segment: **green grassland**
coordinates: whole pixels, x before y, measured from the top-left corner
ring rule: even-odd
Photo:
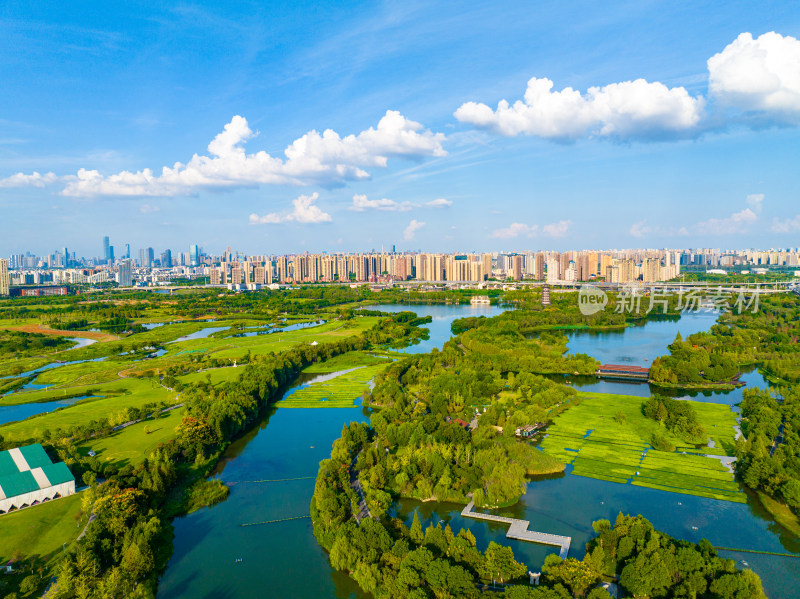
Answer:
[[[22,421],[6,424],[0,428],[0,433],[7,441],[21,441],[31,439],[40,439],[45,429],[55,433],[56,429],[82,425],[91,421],[116,416],[129,407],[140,408],[148,403],[173,402],[177,394],[153,383],[151,380],[128,378],[109,383],[94,385],[91,388],[94,394],[101,397],[94,397],[79,401],[73,405],[56,411],[38,415]],[[43,390],[30,395],[41,400],[49,396],[56,400],[59,396],[59,391]]]
[[[322,343],[326,340],[334,340],[359,334],[375,325],[380,320],[376,317],[360,317],[351,321],[342,322],[333,321],[317,326],[290,331],[244,337],[227,337],[219,340],[213,337],[191,340],[170,344],[168,352],[162,359],[180,355],[190,352],[203,352],[216,358],[241,359],[248,353],[255,354],[279,353],[302,343]]]
[[[243,367],[231,367],[225,367],[209,369],[196,372],[185,375],[179,376],[178,379],[185,384],[192,384],[202,382],[210,381],[213,386],[223,382],[227,382],[236,381],[244,370]]]
[[[306,368],[303,372],[311,374],[324,373],[330,373],[362,366],[381,364],[386,365],[390,364],[390,359],[382,353],[372,352],[358,352],[354,351],[334,357],[326,361],[314,364]]]
[[[87,441],[78,445],[79,454],[86,456],[92,449],[97,453],[96,458],[102,462],[112,462],[119,468],[129,464],[137,465],[148,455],[152,453],[159,445],[176,437],[175,429],[181,423],[185,409],[181,407],[161,414],[158,418],[146,420],[130,426],[99,439]]]
[[[733,448],[735,416],[728,405],[692,402],[700,422],[709,433],[716,447],[698,448],[681,441],[659,424],[641,414],[642,397],[637,397],[585,392],[580,394],[580,402],[558,416],[540,445],[545,452],[573,466],[572,474],[602,480],[742,503],[746,503],[746,495],[741,492],[731,473],[719,460],[705,455],[726,455],[725,448]],[[652,450],[649,440],[653,432],[659,432],[677,447],[674,453]],[[619,423],[614,417],[619,414],[625,416]]]
[[[388,361],[386,364],[378,364],[370,366],[362,366],[326,380],[312,383],[306,387],[302,387],[287,396],[279,402],[278,406],[286,408],[355,407],[355,400],[360,397],[372,378],[388,365]]]
[[[64,544],[68,544],[76,538],[85,524],[85,518],[81,518],[81,507],[82,493],[73,495],[0,516],[0,563],[5,564],[17,550],[21,550],[25,557],[39,557],[46,561],[60,554]]]

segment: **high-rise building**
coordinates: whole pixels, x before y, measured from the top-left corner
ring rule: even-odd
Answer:
[[[486,278],[492,278],[493,263],[493,259],[492,254],[488,253],[484,253],[481,258],[482,264],[482,271]]]
[[[644,260],[642,267],[642,278],[643,282],[655,282],[661,280],[661,263],[659,258],[649,258]]]
[[[519,255],[512,256],[511,270],[512,278],[515,280],[522,280],[522,272],[523,256]]]
[[[64,255],[63,261],[64,261],[63,265],[65,268],[69,266],[69,257],[68,248],[64,247],[62,251],[63,251],[63,257]]]
[[[125,259],[120,262],[118,274],[117,279],[119,287],[132,287],[132,268],[130,259]]]
[[[4,259],[0,259],[0,296],[9,296],[9,281],[8,264],[8,260]]]
[[[546,281],[549,283],[554,283],[559,281],[561,275],[560,266],[560,262],[558,258],[548,258],[546,265],[547,272],[546,273]]]
[[[124,258],[126,259],[130,259],[131,258],[130,251],[130,244],[125,244],[125,254]]]
[[[194,244],[190,246],[190,266],[198,266],[200,263],[200,255],[199,246]]]
[[[161,266],[165,268],[170,268],[172,265],[172,255],[170,249],[166,249],[161,255]]]
[[[150,267],[153,265],[154,257],[154,251],[152,247],[144,248],[139,250],[139,260],[140,266],[145,267]]]
[[[103,236],[103,260],[108,264],[110,256],[109,250],[110,252],[110,247],[109,243],[110,241],[108,236]]]

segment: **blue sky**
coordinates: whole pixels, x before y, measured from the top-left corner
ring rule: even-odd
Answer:
[[[99,255],[103,234],[115,245],[184,251],[194,242],[215,253],[230,245],[245,252],[364,251],[383,246],[434,251],[673,247],[792,247],[800,245],[800,16],[795,2],[707,2],[369,3],[169,3],[9,2],[0,9],[0,256],[28,250],[45,254],[65,245],[85,256]]]

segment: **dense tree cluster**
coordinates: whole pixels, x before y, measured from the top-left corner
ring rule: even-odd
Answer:
[[[708,331],[691,335],[684,341],[679,335],[669,347],[671,354],[656,359],[651,367],[650,376],[653,383],[680,386],[698,386],[723,384],[733,382],[742,367],[758,365],[773,381],[787,383],[800,382],[800,337],[798,325],[800,321],[800,296],[794,294],[758,295],[758,305],[754,299],[735,298],[734,302],[752,302],[752,307],[748,304],[730,306],[734,310],[721,315],[718,323]]]
[[[516,561],[510,548],[493,543],[482,553],[477,547],[475,538],[467,529],[455,534],[448,525],[430,524],[424,531],[416,512],[410,528],[399,519],[387,517],[384,508],[379,519],[365,518],[359,526],[351,517],[357,511],[358,497],[350,484],[350,472],[354,462],[358,468],[376,435],[367,425],[354,423],[344,428],[340,439],[335,441],[330,459],[321,462],[311,506],[315,535],[322,546],[329,551],[331,563],[337,569],[349,572],[362,588],[380,598],[402,599],[406,598],[421,599],[432,597],[477,597],[481,594],[478,588],[480,581],[503,583],[527,578],[525,566]]]
[[[674,342],[668,346],[670,354],[656,358],[650,367],[650,378],[653,383],[690,386],[714,385],[721,383],[735,383],[739,372],[739,364],[731,357],[710,342],[712,338],[708,333],[698,333],[689,337],[685,342],[679,332]]]
[[[445,344],[442,350],[396,362],[377,377],[370,404],[382,407],[371,418],[376,435],[375,442],[358,458],[363,482],[369,499],[385,505],[388,495],[467,502],[470,494],[477,505],[499,505],[514,502],[522,494],[527,475],[563,471],[563,464],[515,437],[516,427],[546,421],[566,406],[575,395],[574,390],[525,371],[523,365],[534,359],[526,355],[518,343],[516,352],[502,353],[471,339],[466,334]],[[538,350],[538,343],[531,341],[524,344]]]
[[[658,422],[663,425],[675,435],[690,444],[704,445],[708,444],[708,436],[703,427],[699,424],[696,413],[690,403],[665,397],[656,396],[648,399],[642,404],[642,411],[645,416]]]
[[[741,427],[743,436],[737,440],[736,451],[737,460],[736,464],[737,472],[747,486],[764,492],[792,508],[800,516],[800,391],[782,387],[777,395],[782,398],[779,402],[774,394],[768,390],[746,389],[741,407]]]
[[[709,542],[704,540],[697,544],[675,539],[654,529],[651,523],[641,516],[624,516],[620,513],[613,527],[607,519],[593,523],[598,535],[588,544],[584,563],[588,563],[592,570],[611,576],[618,575],[620,585],[634,597],[741,599],[765,599],[759,577],[750,570],[738,571],[734,560],[720,558]],[[543,570],[552,579],[554,566],[558,565],[558,558],[549,557]]]
[[[66,349],[74,345],[73,341],[63,337],[9,330],[0,330],[0,355],[4,359],[13,359]]]

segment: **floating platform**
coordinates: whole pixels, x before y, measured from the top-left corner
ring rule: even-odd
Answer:
[[[475,512],[473,510],[475,503],[471,500],[461,513],[462,517],[465,517],[509,524],[509,528],[506,534],[507,538],[560,547],[560,558],[565,560],[568,554],[571,542],[571,537],[557,535],[527,530],[531,522],[528,521]]]

